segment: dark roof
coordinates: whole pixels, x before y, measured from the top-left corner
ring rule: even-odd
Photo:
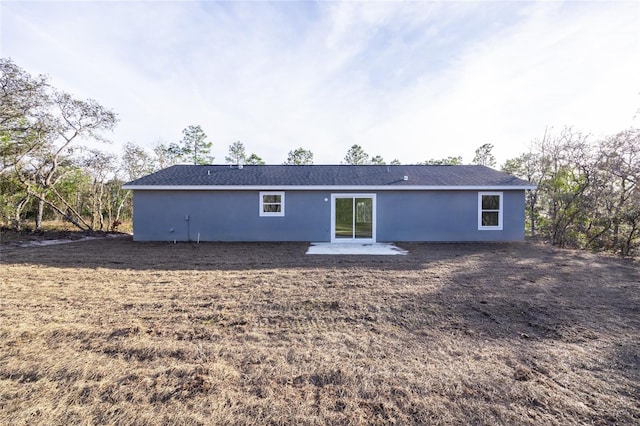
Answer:
[[[484,166],[474,165],[287,165],[246,165],[242,167],[225,165],[176,165],[135,180],[124,186],[129,189],[170,189],[168,187],[207,187],[211,186],[238,187],[274,187],[308,186],[357,187],[375,186],[380,187],[452,186],[473,187],[519,187],[534,187],[530,183],[507,174]]]

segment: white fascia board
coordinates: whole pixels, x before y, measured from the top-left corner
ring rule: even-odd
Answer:
[[[178,191],[261,191],[311,190],[322,191],[320,190],[333,191],[354,191],[358,192],[367,191],[412,191],[427,190],[434,191],[469,190],[473,191],[518,190],[532,190],[538,187],[534,185],[507,186],[451,185],[432,185],[392,186],[393,185],[373,186],[317,185],[285,185],[281,186],[269,185],[173,185],[124,185],[122,189],[133,190]]]

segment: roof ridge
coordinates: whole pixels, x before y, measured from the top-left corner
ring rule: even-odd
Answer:
[[[263,187],[328,188],[352,188],[356,190],[363,187],[387,189],[423,189],[443,187],[468,188],[511,188],[526,189],[535,187],[528,182],[508,174],[488,167],[476,165],[455,165],[443,167],[439,165],[246,165],[240,168],[236,165],[223,164],[217,165],[175,165],[145,176],[128,183],[124,187],[145,187],[150,190],[156,187],[169,187],[177,189],[181,187],[194,187],[214,189],[218,187],[232,188],[253,187]]]

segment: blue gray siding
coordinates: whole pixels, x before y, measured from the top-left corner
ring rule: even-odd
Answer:
[[[134,239],[140,241],[197,241],[199,232],[201,241],[323,241],[330,233],[330,217],[329,202],[324,202],[323,196],[313,192],[285,192],[285,217],[260,217],[259,212],[259,191],[134,191]]]
[[[331,191],[285,191],[285,217],[260,217],[259,212],[259,191],[163,191],[137,190],[134,194],[134,240],[139,241],[196,241],[198,237],[202,241],[331,241]],[[503,191],[503,230],[497,231],[478,230],[478,191],[377,191],[377,241],[497,241],[520,240],[524,238],[524,190]]]
[[[398,191],[379,193],[377,199],[377,241],[507,241],[522,240],[524,236],[524,190],[517,191],[498,191],[503,193],[503,230],[478,230],[478,191]]]

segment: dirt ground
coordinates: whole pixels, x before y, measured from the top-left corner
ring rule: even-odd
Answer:
[[[553,248],[539,243],[401,244],[408,256],[304,256],[307,244],[134,243],[129,237],[75,242],[57,246],[21,248],[5,243],[0,249],[0,424],[122,424],[126,425],[267,424],[543,424],[640,424],[640,265],[639,261]]]
[[[30,229],[20,231],[16,231],[10,228],[0,227],[0,247],[6,250],[16,247],[22,247],[44,245],[53,245],[51,243],[75,241],[87,239],[108,238],[121,238],[126,237],[130,234],[116,232],[90,231],[81,231],[58,227],[55,229],[46,229],[39,231],[34,231]],[[53,226],[58,225],[55,222]]]

